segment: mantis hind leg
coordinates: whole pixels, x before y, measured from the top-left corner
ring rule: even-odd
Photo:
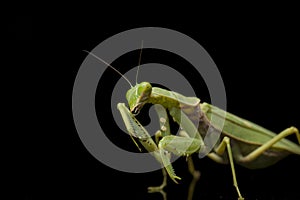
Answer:
[[[296,134],[297,139],[299,144],[300,144],[300,134],[297,128],[293,127],[290,127],[281,132],[273,138],[250,153],[246,156],[240,158],[240,161],[243,162],[249,162],[254,160],[255,159],[267,150],[273,145],[278,142],[282,139],[292,134]]]

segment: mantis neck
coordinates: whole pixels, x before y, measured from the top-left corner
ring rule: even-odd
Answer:
[[[153,90],[148,100],[148,103],[155,104],[159,104],[163,106],[165,108],[169,110],[171,108],[175,107],[179,108],[180,106],[180,104],[177,99],[171,98],[170,97],[166,95],[162,95],[161,93],[157,93],[155,87],[153,87]],[[166,90],[165,90],[165,92],[170,92]],[[162,90],[161,88],[160,91]]]

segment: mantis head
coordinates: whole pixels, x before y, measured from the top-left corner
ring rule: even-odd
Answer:
[[[128,90],[126,94],[126,98],[128,102],[130,110],[133,115],[137,115],[143,107],[148,101],[152,91],[152,87],[150,83],[148,82],[144,82],[140,83],[135,85],[135,86]]]

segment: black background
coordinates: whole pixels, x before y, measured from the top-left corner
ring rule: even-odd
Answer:
[[[75,128],[72,116],[72,90],[77,71],[87,54],[81,50],[91,50],[105,39],[120,32],[133,28],[151,26],[170,28],[186,34],[201,44],[210,55],[219,69],[225,84],[227,96],[227,110],[272,130],[278,132],[292,125],[300,127],[299,114],[300,110],[298,93],[299,77],[297,70],[299,66],[299,32],[296,27],[296,16],[291,12],[285,15],[278,13],[255,12],[255,18],[242,12],[229,18],[221,16],[213,20],[211,15],[201,16],[196,13],[189,18],[178,12],[177,18],[163,15],[159,17],[152,13],[138,12],[130,18],[121,14],[115,19],[109,18],[116,13],[101,13],[93,15],[82,15],[80,11],[71,14],[63,12],[36,15],[30,14],[18,15],[9,25],[9,32],[15,39],[14,50],[18,49],[18,60],[12,55],[12,62],[19,66],[25,66],[23,62],[29,64],[19,70],[24,81],[18,87],[18,95],[27,102],[26,113],[33,113],[35,124],[27,123],[26,127],[35,133],[34,145],[30,152],[33,161],[26,166],[24,183],[28,188],[25,194],[28,199],[57,199],[66,198],[103,199],[108,197],[112,199],[162,199],[161,194],[147,194],[147,186],[161,184],[161,171],[142,174],[130,174],[109,168],[94,158],[85,148],[80,140]],[[299,156],[289,156],[274,166],[259,170],[249,170],[236,165],[237,178],[242,194],[249,199],[300,199],[298,188],[300,160]],[[230,166],[216,164],[207,158],[199,160],[195,159],[196,166],[201,172],[201,178],[197,185],[194,199],[236,199],[236,193],[232,185]],[[166,191],[169,199],[186,199],[188,185],[191,178],[187,171],[185,160],[181,159],[173,163],[177,174],[184,179],[177,185],[170,181]],[[120,135],[120,140],[115,136],[109,138],[118,145],[135,150],[135,146],[125,133],[111,133]],[[174,57],[163,56],[158,58],[155,52],[145,51],[142,57],[143,62],[151,58],[151,53],[159,62],[178,65],[179,60],[167,60]],[[130,63],[132,59],[138,60],[137,52],[115,61],[116,65]],[[101,110],[101,97],[96,96],[96,104],[98,115],[110,115]],[[209,102],[208,94],[199,92],[197,97]],[[197,83],[199,77],[190,76],[192,84]],[[27,72],[31,76],[24,76]],[[118,130],[114,126],[111,130]]]

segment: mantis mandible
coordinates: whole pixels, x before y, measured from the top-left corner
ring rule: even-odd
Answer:
[[[180,156],[186,156],[188,161],[189,170],[193,176],[197,178],[199,174],[195,169],[192,161],[190,155],[204,149],[206,145],[203,140],[206,135],[221,132],[221,135],[214,147],[207,155],[211,159],[219,163],[226,164],[230,164],[234,186],[236,190],[239,200],[244,199],[238,186],[234,165],[235,163],[251,169],[264,168],[274,164],[291,153],[300,155],[300,146],[285,138],[294,133],[300,145],[300,133],[297,128],[293,127],[288,128],[277,134],[256,124],[227,112],[219,108],[204,102],[202,104],[199,98],[195,97],[187,97],[175,92],[152,86],[149,82],[142,82],[133,86],[128,79],[109,64],[99,57],[92,53],[88,53],[107,65],[118,73],[128,82],[131,87],[126,94],[129,108],[123,103],[118,103],[117,107],[121,115],[128,132],[137,147],[139,147],[135,140],[138,140],[148,152],[152,154],[155,158],[163,166],[163,182],[160,186],[147,188],[151,191],[161,191],[167,184],[168,175],[176,184],[180,178],[175,173],[170,160],[171,153]],[[159,118],[160,127],[155,134],[154,141],[151,136],[135,117],[142,109],[145,104],[154,104]],[[167,112],[181,128],[179,136],[171,134],[168,115]],[[225,120],[223,128],[211,123],[212,116],[220,120]],[[195,121],[198,123],[196,126]]]

